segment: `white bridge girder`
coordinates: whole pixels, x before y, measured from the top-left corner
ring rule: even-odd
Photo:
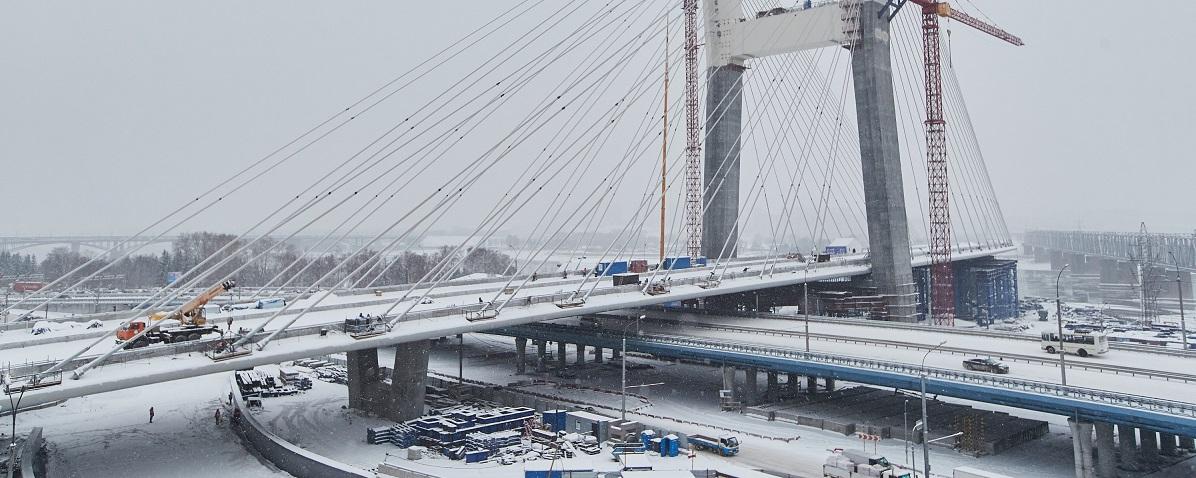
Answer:
[[[825,2],[809,8],[798,7],[766,16],[744,18],[742,0],[703,0],[705,19],[707,64],[709,68],[732,64],[744,67],[747,60],[769,56],[848,44],[855,22],[844,12],[852,10],[844,5],[852,0],[840,2]]]

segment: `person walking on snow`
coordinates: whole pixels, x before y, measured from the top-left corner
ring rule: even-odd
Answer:
[[[221,423],[221,412],[220,408],[217,408],[214,415],[216,424],[219,426]]]
[[[153,420],[155,415],[154,408],[151,406],[149,410],[149,423],[153,424]]]

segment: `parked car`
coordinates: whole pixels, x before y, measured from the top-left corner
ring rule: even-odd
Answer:
[[[964,368],[974,371],[980,371],[992,373],[1003,374],[1009,373],[1009,367],[1001,362],[988,358],[973,358],[962,361]]]

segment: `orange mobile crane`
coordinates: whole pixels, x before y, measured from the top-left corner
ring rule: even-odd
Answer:
[[[126,348],[135,348],[142,347],[155,343],[169,343],[198,340],[205,335],[219,331],[219,325],[208,325],[204,312],[204,307],[209,301],[234,288],[236,284],[234,280],[227,280],[213,286],[186,303],[173,313],[159,311],[142,318],[134,319],[116,330],[116,343],[125,343],[144,330],[149,323],[170,319],[171,323],[164,323],[156,329],[149,332],[127,345]]]

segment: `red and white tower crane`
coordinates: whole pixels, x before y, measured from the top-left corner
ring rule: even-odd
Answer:
[[[954,277],[951,259],[952,254],[946,134],[946,123],[943,113],[939,17],[949,18],[1017,46],[1025,45],[1021,39],[997,27],[951,8],[948,3],[935,0],[889,0],[886,6],[895,6],[888,17],[890,21],[907,2],[921,6],[924,53],[926,109],[925,129],[926,133],[930,236],[929,243],[931,258],[931,314],[934,325],[954,325]],[[882,9],[879,15],[884,15],[886,10]]]

